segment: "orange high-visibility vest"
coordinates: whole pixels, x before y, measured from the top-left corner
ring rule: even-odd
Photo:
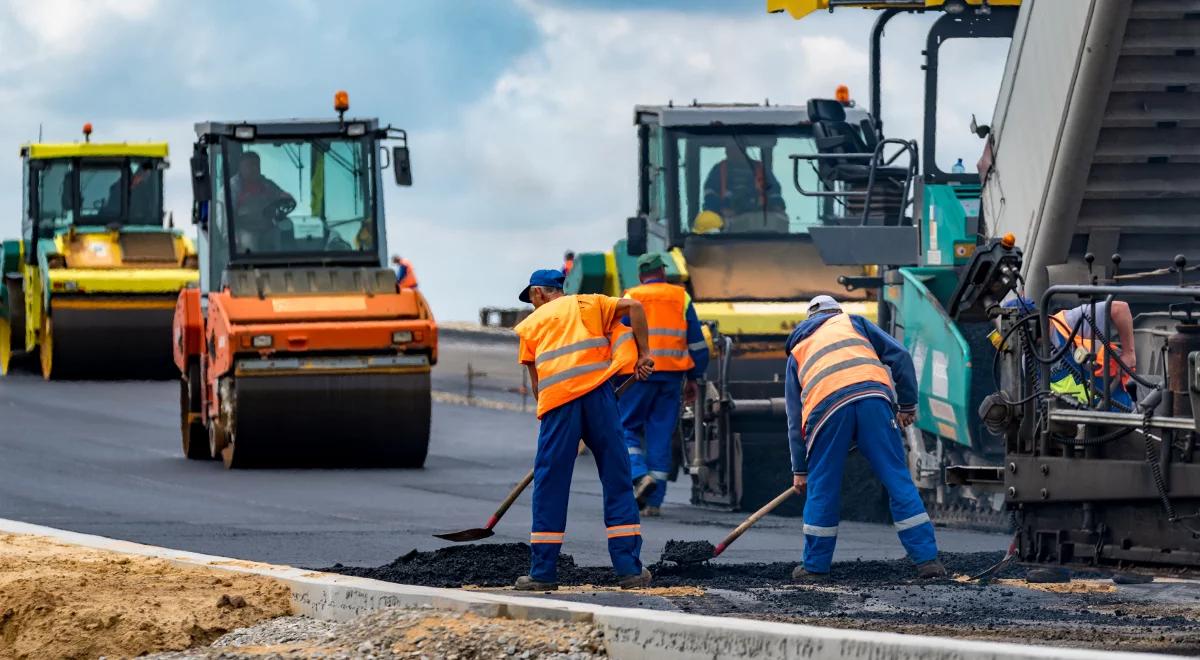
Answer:
[[[688,300],[686,290],[680,286],[663,282],[640,285],[630,288],[625,295],[643,304],[648,323],[650,356],[654,361],[655,371],[687,371],[695,366],[688,350],[686,312]],[[632,365],[623,373],[634,373]]]
[[[893,388],[890,374],[879,358],[870,342],[855,329],[849,316],[840,312],[826,321],[816,331],[793,348],[792,355],[797,365],[797,377],[801,386],[802,416],[802,426],[806,426],[810,414],[825,399],[843,388],[865,382],[877,382]]]
[[[573,258],[569,259],[565,259],[561,270],[563,271],[564,275],[569,275],[573,267],[574,262]]]
[[[398,282],[398,287],[402,289],[409,288],[407,289],[415,288],[419,285],[415,275],[415,271],[410,261],[401,257],[400,262],[405,269],[404,277]]]
[[[513,329],[533,349],[538,383],[538,400],[537,415],[540,419],[547,412],[582,396],[604,384],[627,365],[636,361],[636,346],[628,329],[617,328],[610,336],[593,333],[586,325],[579,299],[588,296],[566,295],[542,305]],[[586,319],[595,328],[604,326],[602,318]],[[598,308],[588,308],[588,313],[598,313]]]
[[[1129,379],[1120,369],[1115,360],[1108,360],[1103,342],[1096,338],[1085,338],[1082,333],[1083,327],[1081,327],[1079,332],[1075,332],[1073,339],[1073,345],[1095,355],[1095,362],[1093,366],[1093,375],[1097,378],[1103,378],[1106,365],[1112,378],[1120,378],[1122,384],[1127,384]],[[1072,328],[1068,323],[1067,316],[1067,310],[1063,310],[1051,316],[1050,326],[1058,333],[1060,340],[1065,341],[1066,337],[1071,334]],[[1078,360],[1076,360],[1083,367],[1084,361]],[[1082,323],[1087,324],[1086,319]]]

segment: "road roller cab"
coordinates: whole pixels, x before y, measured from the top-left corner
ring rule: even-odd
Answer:
[[[228,468],[255,465],[301,465],[422,466],[429,439],[431,366],[436,362],[437,328],[430,310],[419,290],[397,287],[396,274],[387,267],[382,169],[392,168],[396,185],[412,185],[405,133],[372,120],[345,118],[346,98],[337,95],[337,118],[308,120],[205,122],[196,125],[197,140],[191,162],[201,261],[200,287],[180,294],[175,317],[175,361],[181,372],[181,425],[184,453],[191,459],[221,458]],[[392,150],[380,149],[384,140],[394,142]]]
[[[21,239],[4,242],[0,257],[4,279],[0,292],[0,373],[7,373],[14,356],[37,354],[46,379],[66,373],[104,375],[129,372],[129,367],[143,367],[161,374],[170,371],[170,338],[173,309],[180,290],[197,281],[197,255],[193,242],[163,219],[163,171],[167,166],[167,143],[91,143],[91,125],[84,125],[85,142],[27,144],[20,148],[24,177]]]

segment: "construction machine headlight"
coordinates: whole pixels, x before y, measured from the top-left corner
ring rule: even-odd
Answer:
[[[408,343],[413,341],[413,332],[406,330],[392,332],[392,342],[396,344]]]
[[[182,262],[182,268],[187,269],[198,269],[199,263],[198,255],[194,254],[190,254],[185,256]]]
[[[351,123],[346,126],[345,132],[348,137],[358,137],[366,134],[366,126],[362,123]]]
[[[47,264],[48,268],[53,268],[55,269],[67,267],[67,262],[65,256],[61,254],[49,254],[47,257]]]
[[[240,125],[234,128],[234,137],[241,140],[253,140],[256,135],[256,128],[252,125]]]
[[[273,344],[273,339],[272,335],[257,335],[252,337],[252,346],[255,348],[270,348]]]

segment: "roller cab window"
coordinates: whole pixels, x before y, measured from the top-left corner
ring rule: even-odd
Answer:
[[[301,261],[314,259],[327,260],[376,255],[376,213],[373,150],[368,140],[332,138],[305,138],[301,139],[226,142],[222,163],[226,163],[227,199],[231,228],[229,242],[233,258],[273,257]]]
[[[770,234],[779,235],[806,234],[809,226],[820,221],[819,204],[814,199],[801,197],[792,184],[793,168],[790,155],[814,150],[812,139],[808,129],[765,130],[748,127],[745,131],[674,130],[673,143],[678,220],[684,234]]]
[[[123,158],[99,159],[44,159],[31,169],[34,203],[31,207],[38,236],[45,238],[72,226],[91,227],[162,226],[162,173],[159,160]]]

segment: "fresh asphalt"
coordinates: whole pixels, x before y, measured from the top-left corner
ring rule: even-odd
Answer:
[[[532,464],[537,428],[533,414],[435,402],[430,455],[424,470],[226,470],[217,462],[188,461],[181,455],[178,426],[178,383],[173,381],[98,381],[46,382],[27,372],[0,378],[0,517],[127,540],[237,558],[310,567],[383,564],[412,549],[429,550],[448,545],[431,534],[483,525],[501,498]],[[644,561],[656,561],[667,539],[720,539],[746,515],[690,507],[685,476],[671,487],[662,518],[643,520]],[[588,566],[607,564],[600,487],[590,456],[577,463],[564,551]],[[520,376],[506,349],[476,348],[462,342],[447,342],[434,378],[435,390],[465,393],[465,364],[473,359],[494,373],[504,370],[504,382],[491,386],[508,403],[521,401],[513,389]],[[720,561],[743,562],[800,559],[801,520],[766,518],[728,550]],[[843,522],[836,560],[898,558],[904,554],[890,526]],[[947,551],[1002,551],[1008,542],[1000,535],[939,529],[940,548]],[[516,503],[487,542],[526,542],[531,512],[528,493]]]

